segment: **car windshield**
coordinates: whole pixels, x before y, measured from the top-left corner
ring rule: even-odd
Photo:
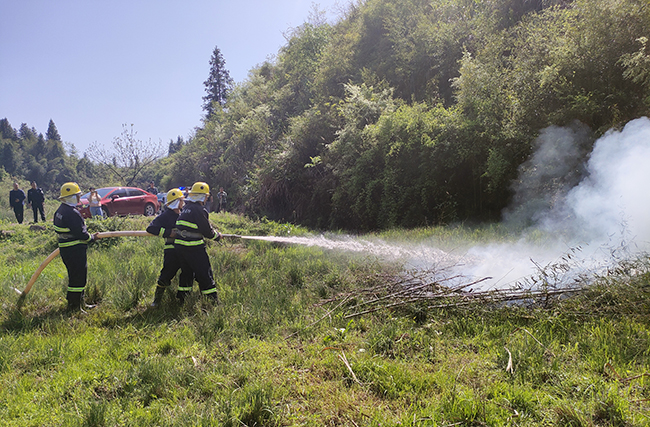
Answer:
[[[100,199],[105,197],[108,193],[112,191],[115,188],[99,188],[101,189],[97,189],[97,192],[100,198]],[[87,193],[81,196],[81,198],[88,200],[90,193],[90,192]]]

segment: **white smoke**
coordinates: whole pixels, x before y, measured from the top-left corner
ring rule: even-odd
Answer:
[[[650,222],[648,216],[650,212],[650,166],[650,119],[644,117],[630,122],[620,131],[610,131],[597,141],[591,154],[587,165],[589,176],[568,193],[567,202],[574,215],[576,225],[581,229],[595,242],[602,243],[624,231],[641,250],[645,250],[650,242]]]
[[[478,290],[519,286],[533,287],[540,282],[535,279],[543,276],[544,283],[551,286],[565,286],[578,276],[588,276],[601,271],[621,259],[650,249],[650,126],[650,119],[644,117],[630,122],[621,130],[611,130],[592,144],[591,132],[585,125],[575,123],[567,127],[552,126],[544,129],[534,143],[534,151],[529,160],[520,167],[520,175],[512,187],[515,193],[512,207],[504,211],[504,225],[519,231],[518,238],[504,242],[476,245],[459,242],[456,251],[444,252],[434,244],[402,244],[369,238],[363,239],[342,236],[298,237],[249,237],[245,238],[311,246],[359,253],[401,263],[409,270],[442,272],[434,280],[456,277],[459,284],[470,283],[489,277],[474,288]]]
[[[629,122],[622,130],[611,130],[596,141],[585,163],[583,153],[588,144],[588,129],[582,125],[576,124],[568,128],[550,127],[542,131],[535,143],[535,152],[520,170],[521,175],[514,187],[516,206],[503,212],[505,221],[518,227],[527,226],[518,242],[476,246],[467,251],[469,268],[464,271],[474,277],[489,276],[495,278],[488,286],[505,287],[544,270],[558,273],[549,266],[563,264],[562,272],[556,279],[560,282],[567,281],[579,274],[598,271],[621,257],[648,250],[650,246],[650,195],[648,189],[650,182],[650,120],[645,117]]]
[[[559,207],[568,191],[580,182],[585,174],[584,160],[590,147],[590,130],[583,124],[576,122],[568,127],[551,126],[541,131],[539,136],[533,143],[533,153],[528,161],[520,165],[518,179],[511,184],[514,194],[511,206],[503,212],[504,222],[513,228],[521,228],[527,226],[538,226],[552,212],[559,214]]]

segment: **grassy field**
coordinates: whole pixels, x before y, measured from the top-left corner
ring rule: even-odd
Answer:
[[[65,313],[66,270],[58,257],[46,268],[20,310],[16,309],[17,294],[11,287],[22,289],[40,263],[57,246],[53,230],[33,230],[4,221],[0,225],[0,308],[0,426],[550,426],[644,426],[650,424],[650,272],[644,257],[598,280],[585,294],[532,306],[476,304],[433,310],[420,302],[350,318],[346,317],[363,296],[362,292],[393,276],[395,268],[367,257],[309,247],[243,240],[208,247],[221,302],[216,306],[194,295],[180,307],[169,294],[159,309],[149,308],[162,259],[163,240],[155,238],[102,239],[90,247],[87,298],[99,306],[86,315]],[[284,236],[309,235],[308,231],[286,224],[255,222],[230,214],[212,214],[211,220],[225,233]],[[144,229],[149,221],[145,217],[87,221],[91,231]],[[452,231],[440,228],[406,232],[408,239],[437,236],[444,241]],[[499,232],[455,231],[482,241]],[[398,232],[384,234],[388,240]]]

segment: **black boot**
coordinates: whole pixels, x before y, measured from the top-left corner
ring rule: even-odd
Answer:
[[[206,298],[212,302],[216,305],[220,304],[220,301],[216,292],[209,294],[206,295]]]
[[[78,312],[86,314],[86,312],[82,306],[83,302],[82,293],[73,293],[69,292],[67,296],[68,304],[66,310],[69,313],[73,313]]]
[[[183,305],[187,296],[189,293],[190,292],[182,291],[178,291],[176,295],[177,300],[180,305]]]
[[[150,306],[153,307],[158,307],[161,303],[165,291],[165,287],[157,286],[156,289],[154,299]]]

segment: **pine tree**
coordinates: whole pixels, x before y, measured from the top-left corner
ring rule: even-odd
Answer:
[[[20,128],[19,129],[18,134],[19,132],[19,138],[24,141],[22,142],[24,143],[30,140],[38,138],[37,137],[37,132],[35,128],[34,127],[30,128],[26,123],[22,123]]]
[[[13,140],[17,140],[17,135],[16,131],[10,124],[7,118],[4,118],[0,120],[0,138],[8,139]]]
[[[61,138],[55,125],[52,119],[50,119],[46,135],[47,140],[50,141],[61,141]]]
[[[207,95],[203,97],[204,102],[203,109],[209,118],[214,112],[214,105],[224,106],[226,101],[227,96],[232,87],[233,81],[228,71],[225,67],[225,61],[218,47],[215,47],[210,60],[210,73],[208,79],[203,83],[206,89]]]
[[[179,151],[185,144],[184,140],[182,136],[178,136],[176,143],[172,140],[170,140],[168,151],[168,155],[174,154],[175,153]]]

